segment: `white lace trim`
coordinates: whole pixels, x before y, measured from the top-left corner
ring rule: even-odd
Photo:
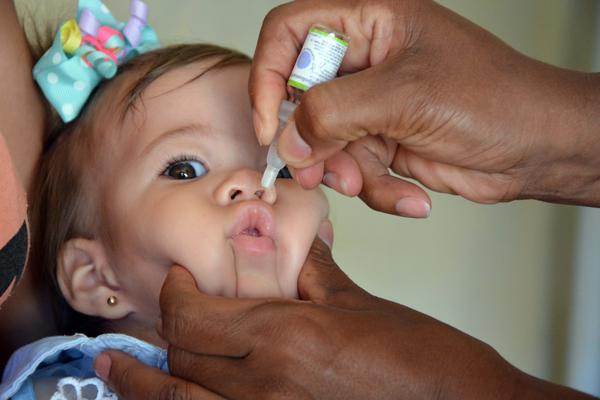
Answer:
[[[71,377],[66,377],[61,379],[57,383],[57,389],[50,400],[118,400],[118,397],[106,386],[104,382],[97,378],[82,379]]]

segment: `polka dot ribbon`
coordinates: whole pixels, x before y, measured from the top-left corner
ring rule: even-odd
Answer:
[[[99,0],[79,0],[77,21],[72,19],[66,22],[59,28],[51,48],[42,56],[33,69],[33,76],[48,100],[57,111],[65,123],[70,122],[78,116],[95,87],[104,80],[114,78],[119,65],[140,54],[159,47],[159,41],[153,29],[147,25],[147,6],[142,0],[131,0],[130,17],[126,23],[117,21],[103,3]]]

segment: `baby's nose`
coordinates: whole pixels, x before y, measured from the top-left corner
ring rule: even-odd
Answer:
[[[224,205],[235,202],[253,200],[261,200],[271,204],[275,203],[277,196],[275,186],[268,188],[262,187],[260,182],[261,176],[258,171],[247,169],[242,169],[234,172],[229,175],[216,190],[216,199],[219,204]]]

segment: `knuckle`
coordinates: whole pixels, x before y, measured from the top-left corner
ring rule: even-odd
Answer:
[[[275,7],[270,10],[267,14],[264,19],[264,24],[265,26],[270,25],[278,21],[279,21],[280,17],[285,13],[286,4],[282,4]]]
[[[113,375],[114,368],[115,367],[111,368],[111,374],[110,379],[117,390],[119,393],[125,386],[126,388],[129,384],[130,378],[130,372],[128,368],[126,368],[123,370],[119,371],[119,373],[115,375]]]
[[[300,354],[319,353],[321,348],[326,349],[334,347],[330,336],[327,330],[327,317],[319,306],[301,305],[287,301],[275,300],[257,306],[247,314],[247,318],[261,322],[256,324],[255,331],[251,333],[259,340],[254,344],[262,350],[271,353],[276,348],[276,355],[281,361],[277,374],[286,376],[285,365],[293,365],[289,360],[297,360]],[[254,361],[253,352],[248,356],[250,363]],[[318,354],[313,354],[313,357],[318,358]],[[294,372],[290,371],[288,375]]]
[[[193,400],[193,394],[189,383],[184,382],[179,380],[173,380],[173,379],[163,385],[158,393],[156,400]]]
[[[257,338],[254,346],[270,352],[270,349],[275,347],[283,353],[294,353],[298,349],[297,345],[301,342],[300,334],[296,332],[297,328],[303,326],[302,317],[304,307],[298,307],[298,305],[282,299],[275,299],[257,305],[245,314],[244,319],[256,322],[251,325],[251,335]],[[247,357],[253,360],[253,351]]]
[[[197,320],[196,312],[197,312],[196,307],[192,307],[186,304],[179,304],[179,305],[163,312],[162,325],[162,333],[165,338],[177,338],[189,334],[194,325],[192,321]]]
[[[185,364],[185,356],[183,355],[183,351],[178,348],[173,346],[169,346],[168,349],[167,356],[168,360],[168,364],[171,374],[178,375],[179,370],[184,369],[183,365]]]
[[[193,354],[186,351],[173,346],[169,346],[168,353],[168,364],[172,374],[180,376],[186,376],[187,373],[193,370],[198,372],[198,366],[194,364]]]
[[[315,344],[322,343],[327,336],[327,332],[322,326],[317,308],[311,307],[310,311],[302,308],[298,308],[288,313],[288,317],[286,335],[287,340],[291,343],[290,348],[297,346],[301,349],[307,345],[311,346]],[[294,351],[298,350],[297,347]]]
[[[270,40],[287,45],[290,43],[290,39],[295,40],[295,36],[290,28],[290,17],[294,17],[294,9],[295,5],[291,2],[286,4],[282,4],[271,9],[264,18],[260,34],[261,40]]]
[[[248,321],[253,321],[258,322],[250,325],[254,331],[253,333],[257,335],[264,335],[266,330],[270,328],[276,327],[279,329],[287,330],[286,325],[275,322],[283,316],[287,316],[287,310],[291,308],[291,304],[287,301],[283,299],[273,299],[258,304],[250,309],[236,320],[232,325],[232,329],[240,329]]]
[[[371,1],[362,4],[359,6],[364,7],[364,14],[369,15],[377,16],[379,20],[387,21],[392,20],[396,13],[397,5],[397,1],[391,0],[369,0]]]
[[[174,319],[178,316],[180,307],[182,306],[182,302],[179,296],[170,296],[167,298],[163,290],[160,297],[161,312],[163,316],[163,320],[171,318]]]
[[[393,213],[393,205],[388,204],[382,199],[386,198],[385,192],[385,188],[383,188],[375,182],[364,186],[363,191],[359,194],[359,198],[370,208],[375,211],[386,212]]]
[[[110,371],[110,379],[112,383],[118,392],[122,392],[133,385],[134,378],[135,373],[134,368],[136,368],[132,365],[128,365],[123,368],[115,368],[116,365],[113,361],[113,365]]]

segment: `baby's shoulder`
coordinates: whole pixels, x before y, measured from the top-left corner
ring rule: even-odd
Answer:
[[[73,399],[114,399],[118,398],[95,376],[93,365],[95,357],[107,349],[120,350],[136,358],[143,363],[168,372],[166,351],[136,338],[121,334],[106,334],[93,338],[78,334],[71,336],[55,336],[42,339],[22,347],[13,354],[5,368],[0,386],[0,400],[9,399],[46,399],[50,400]]]

